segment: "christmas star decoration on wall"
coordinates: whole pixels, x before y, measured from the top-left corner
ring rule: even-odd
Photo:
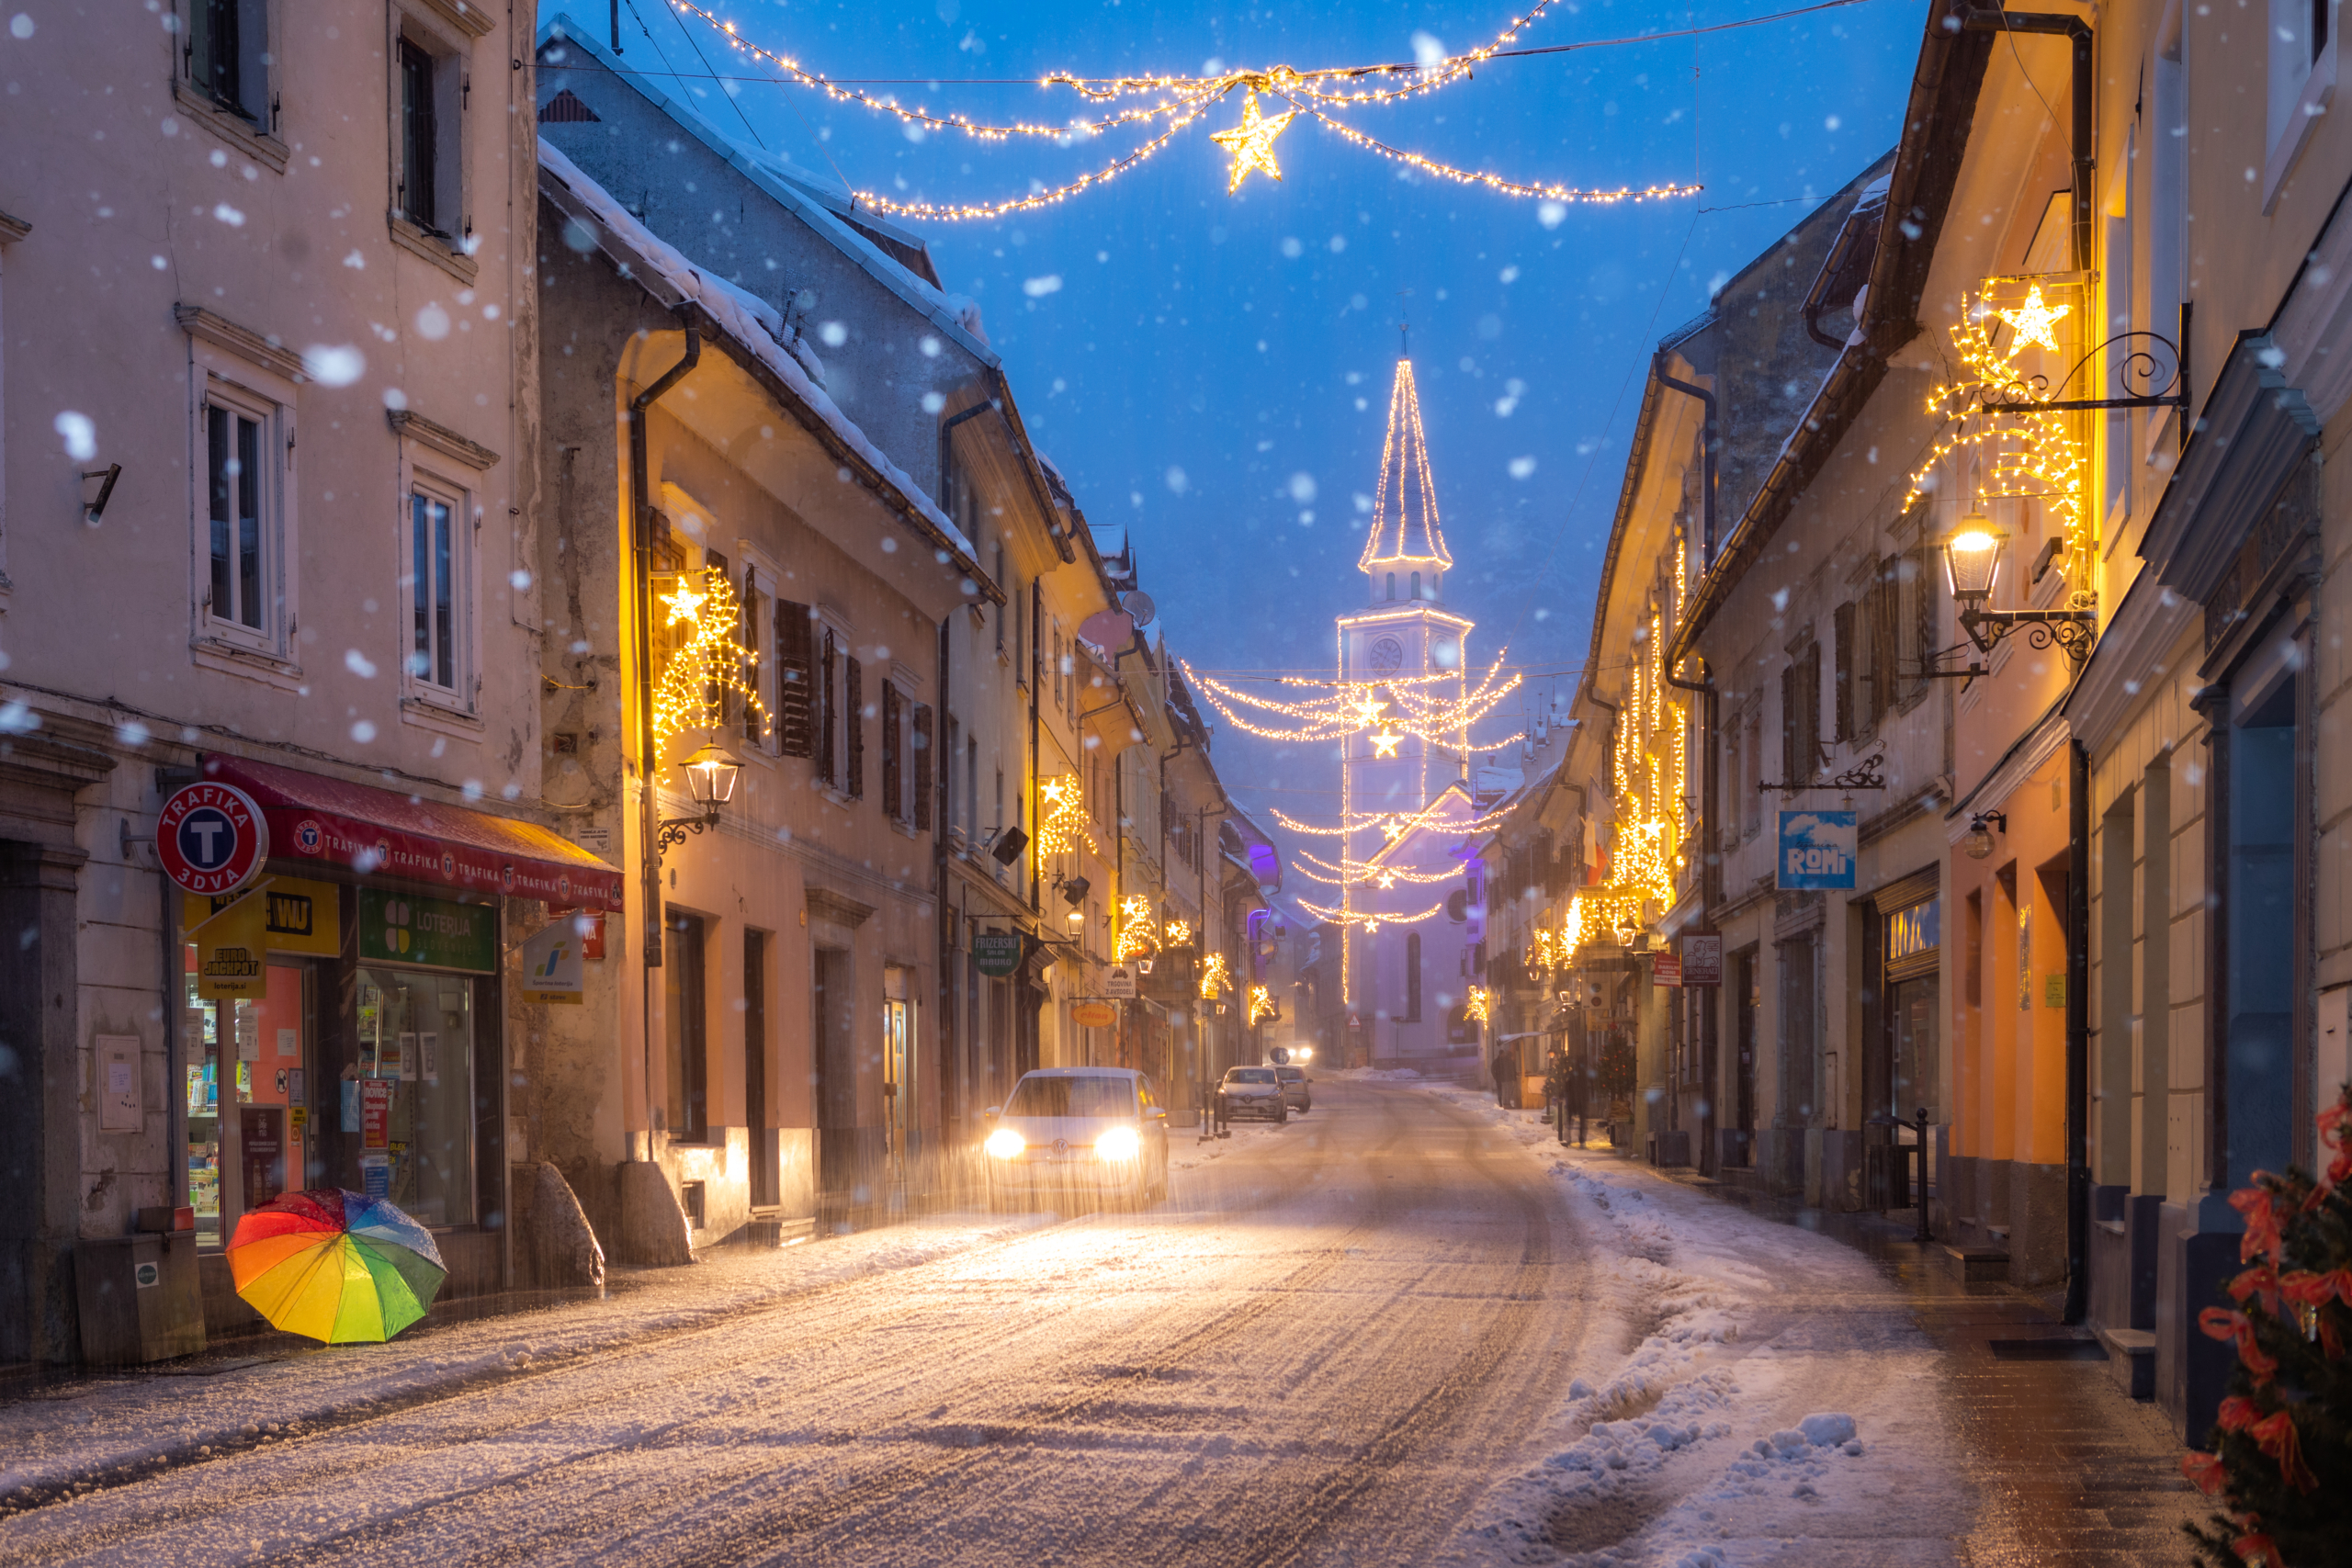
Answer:
[[[2015,310],[1999,310],[1996,313],[2014,329],[2017,336],[2009,351],[2012,357],[2027,346],[2039,345],[2053,352],[2059,350],[2052,329],[2055,323],[2071,310],[2071,306],[2062,305],[2052,308],[2046,304],[2040,285],[2031,288],[2024,304]]]
[[[676,590],[662,601],[669,608],[668,625],[674,625],[683,620],[696,620],[707,595],[695,592],[681,581]]]
[[[1254,90],[1246,96],[1242,122],[1235,129],[1212,134],[1212,141],[1229,150],[1232,159],[1227,193],[1237,192],[1251,169],[1261,170],[1278,182],[1283,178],[1272,151],[1272,143],[1296,114],[1295,109],[1269,118],[1262,117]]]

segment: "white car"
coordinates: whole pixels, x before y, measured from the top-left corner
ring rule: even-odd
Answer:
[[[1085,1195],[1139,1204],[1167,1197],[1170,1154],[1166,1115],[1144,1074],[1128,1068],[1038,1068],[1024,1075],[1003,1107],[988,1112],[996,1123],[984,1141],[990,1207],[1001,1211]]]
[[[1256,1115],[1282,1122],[1288,1120],[1289,1104],[1274,1066],[1235,1066],[1228,1069],[1216,1090],[1224,1101],[1227,1120],[1244,1115]]]

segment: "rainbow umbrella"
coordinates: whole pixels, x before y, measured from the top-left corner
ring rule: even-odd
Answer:
[[[246,1213],[239,1222],[227,1253],[237,1292],[275,1327],[332,1343],[385,1341],[423,1317],[447,1273],[430,1232],[390,1202],[345,1190],[315,1190],[284,1194]]]

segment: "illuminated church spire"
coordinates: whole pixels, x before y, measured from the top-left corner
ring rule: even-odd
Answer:
[[[1430,573],[1431,577],[1453,564],[1443,542],[1410,358],[1398,359],[1370,533],[1360,561],[1361,571],[1384,574],[1400,568]]]

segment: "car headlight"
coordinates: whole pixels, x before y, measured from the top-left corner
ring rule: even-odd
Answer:
[[[1001,1127],[989,1134],[983,1145],[989,1155],[1001,1159],[1015,1158],[1023,1153],[1026,1145],[1020,1134],[1012,1129]]]
[[[1121,1161],[1135,1159],[1139,1153],[1140,1138],[1137,1130],[1128,1127],[1116,1127],[1103,1134],[1093,1145],[1099,1157]]]

